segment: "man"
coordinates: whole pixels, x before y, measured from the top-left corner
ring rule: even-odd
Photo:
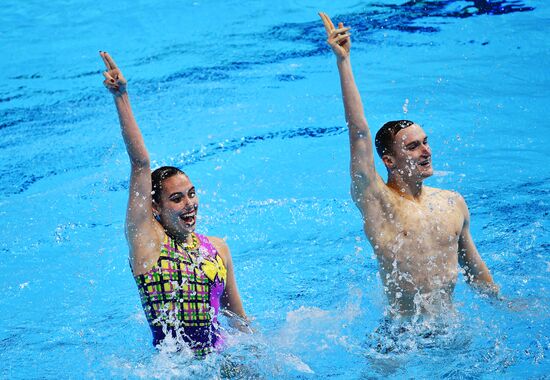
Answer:
[[[498,290],[472,239],[469,228],[470,217],[466,203],[460,195],[454,192],[424,186],[422,181],[432,175],[431,151],[426,134],[420,126],[408,120],[391,121],[385,124],[375,136],[376,149],[388,172],[388,180],[385,184],[375,169],[372,140],[359,93],[354,80],[350,60],[350,41],[349,28],[340,23],[336,29],[327,14],[320,13],[328,36],[328,41],[337,59],[346,119],[348,125],[351,156],[352,198],[362,214],[365,232],[378,259],[380,274],[389,303],[390,316],[437,315],[452,308],[452,297],[458,274],[458,263],[463,269],[468,283],[489,294],[498,295]]]

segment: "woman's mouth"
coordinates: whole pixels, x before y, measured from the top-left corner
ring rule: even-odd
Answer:
[[[180,219],[185,223],[187,227],[189,227],[195,224],[196,218],[196,212],[194,209],[193,211],[183,214],[180,215]]]

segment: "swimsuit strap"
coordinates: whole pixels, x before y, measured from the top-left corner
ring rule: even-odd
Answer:
[[[214,246],[206,236],[195,233],[198,239],[200,244],[199,247],[204,248],[204,249],[208,255],[209,256],[214,259],[215,259],[217,255],[219,255],[217,250]]]

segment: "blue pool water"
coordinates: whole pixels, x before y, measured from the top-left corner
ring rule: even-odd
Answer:
[[[550,51],[549,38],[550,5],[542,0],[510,1],[319,1],[281,0],[274,4],[238,1],[122,2],[4,1],[0,13],[0,39],[4,57],[0,77],[0,216],[1,287],[0,378],[195,378],[200,374],[206,378],[459,378],[546,378],[550,372],[550,258],[550,186],[548,101]],[[402,336],[397,352],[382,355],[371,348],[384,311],[385,301],[372,251],[362,232],[360,216],[349,197],[348,148],[336,66],[317,13],[321,10],[353,27],[352,61],[369,122],[374,130],[387,120],[407,117],[423,125],[430,137],[437,173],[426,184],[462,192],[470,207],[473,237],[503,294],[514,306],[488,300],[472,291],[460,277],[455,296],[458,313],[435,337]],[[110,51],[128,79],[132,104],[155,166],[167,164],[182,166],[198,187],[201,204],[198,232],[225,237],[232,251],[241,297],[258,333],[250,337],[233,333],[227,352],[197,362],[184,353],[155,350],[128,265],[123,229],[129,168],[112,99],[102,85],[100,50]]]

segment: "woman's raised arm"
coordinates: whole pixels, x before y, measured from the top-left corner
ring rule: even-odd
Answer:
[[[131,172],[126,220],[126,235],[130,248],[130,256],[132,268],[135,275],[141,273],[155,262],[158,258],[158,245],[161,238],[158,225],[153,218],[151,190],[152,192],[150,163],[149,156],[143,138],[132,111],[127,90],[127,82],[120,70],[107,52],[99,52],[107,68],[103,74],[105,78],[104,85],[113,95],[119,118],[121,130],[131,164]]]

